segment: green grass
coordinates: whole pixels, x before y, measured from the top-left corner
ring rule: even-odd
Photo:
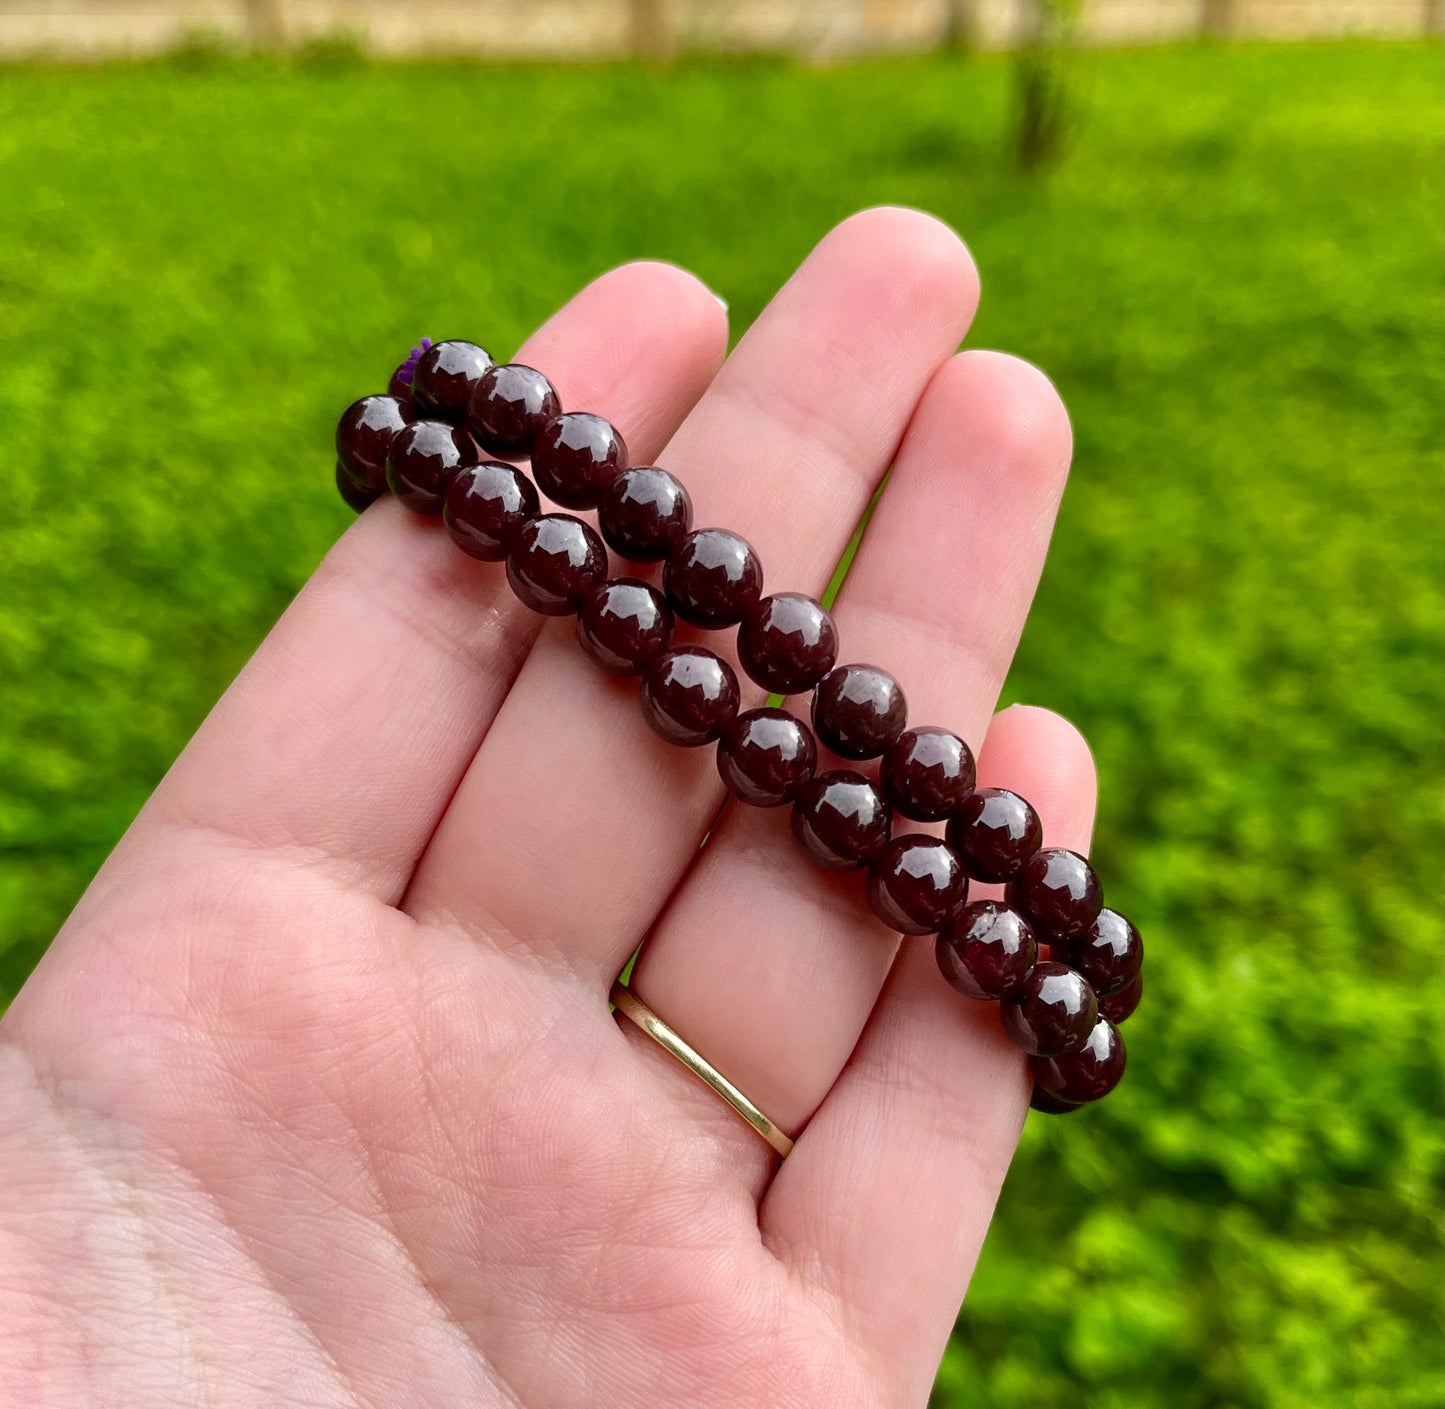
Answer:
[[[986,276],[974,344],[1006,346],[1048,367],[1073,408],[1079,452],[1056,546],[1007,695],[1066,711],[1093,739],[1104,786],[1098,850],[1114,893],[1150,944],[1150,1003],[1128,1029],[1134,1068],[1121,1092],[1094,1113],[1031,1125],[939,1387],[939,1404],[1028,1409],[1415,1409],[1440,1403],[1441,58],[1438,47],[1356,46],[1094,54],[1079,62],[1080,123],[1069,159],[1045,180],[1021,180],[1002,158],[1009,95],[1003,62],[899,62],[809,73],[769,64],[592,70],[151,65],[88,72],[0,70],[0,397],[7,510],[0,524],[0,999],[19,984],[95,867],[206,709],[347,519],[329,484],[331,422],[419,334],[473,334],[503,351],[585,278],[626,257],[658,255],[690,265],[728,298],[741,328],[828,224],[867,202],[899,201],[932,208],[967,234]]]

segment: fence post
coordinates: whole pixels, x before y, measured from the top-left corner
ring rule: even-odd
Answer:
[[[674,57],[676,46],[676,35],[672,11],[673,0],[629,0],[631,50],[634,56],[654,62],[665,63]]]
[[[258,50],[275,50],[283,47],[285,40],[285,25],[281,0],[245,0],[247,26],[251,47]]]
[[[945,11],[942,47],[953,52],[968,52],[974,48],[979,38],[978,0],[945,0]]]
[[[1230,39],[1234,34],[1237,17],[1235,0],[1201,0],[1199,31],[1203,37],[1214,39]]]
[[[1079,22],[1088,0],[1021,0],[1020,28],[1013,60],[1016,117],[1014,137],[1015,155],[1021,170],[1037,169],[1060,155],[1071,116],[1071,103],[1066,81],[1067,56],[1077,37]]]

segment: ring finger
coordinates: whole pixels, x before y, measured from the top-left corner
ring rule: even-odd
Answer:
[[[943,724],[978,747],[990,718],[1038,582],[1072,444],[1067,418],[1053,386],[1031,365],[993,352],[965,352],[952,359],[934,379],[915,414],[888,486],[835,609],[844,661],[871,661],[896,674],[906,689],[911,724]],[[812,869],[792,844],[784,808],[765,812],[733,804],[723,815],[704,853],[643,949],[632,982],[638,994],[787,1131],[796,1131],[823,1099],[852,1052],[894,959],[899,938],[868,912],[859,876]],[[921,829],[899,819],[894,834]]]

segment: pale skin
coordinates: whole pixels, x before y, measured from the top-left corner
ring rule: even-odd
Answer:
[[[927,940],[898,940],[860,906],[858,880],[814,871],[791,844],[785,812],[723,806],[711,749],[676,750],[649,733],[629,685],[600,675],[575,648],[570,621],[543,622],[515,602],[498,567],[465,559],[436,527],[383,500],[345,533],[189,745],[115,850],[0,1026],[0,1405],[27,1406],[625,1409],[922,1409],[1027,1112],[1027,1069],[990,1010],[946,988]],[[891,481],[835,610],[846,659],[883,664],[904,682],[913,721],[952,726],[979,749],[981,782],[1017,788],[1039,807],[1049,844],[1087,849],[1096,793],[1089,751],[1073,727],[1041,708],[993,711],[1038,579],[1071,452],[1068,419],[1050,382],[1029,364],[989,351],[956,352],[978,300],[973,261],[952,231],[919,213],[883,208],[855,216],[823,239],[726,361],[726,313],[702,283],[672,266],[637,263],[602,276],[552,317],[517,354],[553,377],[566,404],[614,419],[639,463],[662,462],[688,483],[703,523],[736,528],[758,547],[773,590],[821,591],[882,475]],[[645,936],[635,989],[799,1141],[786,1162],[607,1003],[609,984]]]

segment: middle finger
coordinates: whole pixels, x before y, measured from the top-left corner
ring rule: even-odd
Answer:
[[[942,224],[917,212],[884,208],[854,216],[827,236],[765,310],[673,439],[661,461],[689,486],[700,526],[732,527],[753,542],[768,572],[764,590],[821,591],[890,461],[922,391],[965,333],[977,300],[977,275],[962,242]],[[544,630],[444,816],[415,875],[404,907],[417,917],[496,937],[604,984],[614,975],[690,864],[723,796],[710,747],[683,751],[653,736],[638,710],[636,683],[603,677],[577,650],[570,619]],[[717,634],[707,644],[727,651]]]

